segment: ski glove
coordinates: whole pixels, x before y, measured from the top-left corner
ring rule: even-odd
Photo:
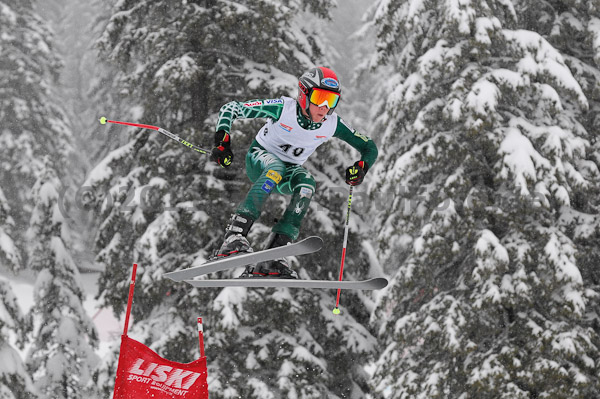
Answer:
[[[364,161],[357,161],[351,166],[346,169],[346,183],[352,186],[356,186],[361,184],[368,169],[368,164]]]
[[[231,139],[229,134],[222,130],[220,130],[215,133],[215,146],[211,152],[210,159],[218,164],[222,167],[229,167],[233,160],[233,153],[231,149]]]

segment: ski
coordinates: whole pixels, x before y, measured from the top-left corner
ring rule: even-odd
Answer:
[[[304,288],[309,289],[342,289],[365,290],[378,290],[384,288],[388,285],[388,280],[384,278],[375,278],[367,280],[357,281],[345,281],[313,280],[282,279],[254,277],[256,278],[230,279],[185,280],[185,282],[195,287],[200,287],[204,288],[209,287],[255,287],[259,288],[272,287]]]
[[[302,255],[312,253],[321,249],[323,242],[321,238],[316,236],[311,236],[298,242],[284,246],[236,256],[225,257],[225,258],[207,262],[198,266],[193,267],[186,269],[165,273],[164,276],[174,281],[178,282],[193,278],[200,275],[211,273],[248,265],[260,262],[272,260],[283,257]]]

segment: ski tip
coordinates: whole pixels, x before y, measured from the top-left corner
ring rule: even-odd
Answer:
[[[107,122],[107,118],[105,117],[101,117],[99,120],[100,124],[105,125]]]
[[[308,246],[314,251],[317,251],[321,249],[323,245],[323,239],[317,236],[309,236],[303,240],[306,244]]]

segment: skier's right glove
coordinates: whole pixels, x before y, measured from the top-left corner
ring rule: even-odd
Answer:
[[[233,153],[231,149],[231,138],[229,134],[223,130],[220,130],[215,133],[215,146],[211,152],[210,159],[218,164],[222,167],[229,167],[233,160]]]

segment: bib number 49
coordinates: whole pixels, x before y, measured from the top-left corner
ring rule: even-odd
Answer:
[[[296,147],[292,147],[292,145],[288,144],[282,144],[284,145],[280,145],[280,147],[284,153],[288,154],[287,153],[291,150],[292,154],[296,157],[300,157],[305,150],[304,148]]]

